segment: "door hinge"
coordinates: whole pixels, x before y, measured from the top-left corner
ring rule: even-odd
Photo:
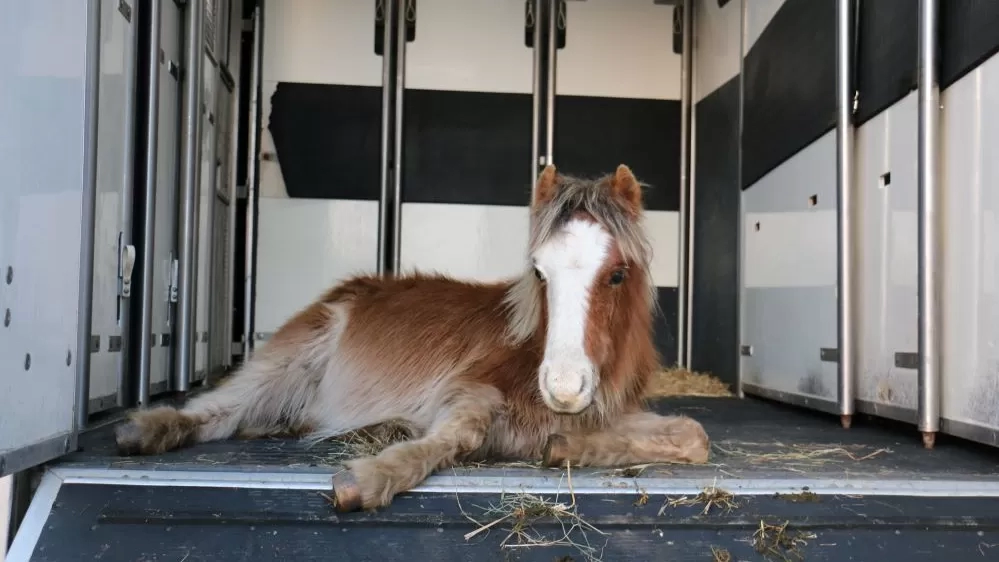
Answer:
[[[119,285],[119,296],[123,298],[129,298],[131,294],[131,285],[135,262],[135,247],[131,244],[122,244],[122,238],[123,234],[119,232],[119,265],[118,269]]]
[[[172,260],[170,276],[169,295],[169,302],[174,303],[178,301],[179,268],[179,262],[176,258]]]

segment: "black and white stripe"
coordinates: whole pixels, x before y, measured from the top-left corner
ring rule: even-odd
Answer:
[[[375,269],[380,186],[381,58],[374,54],[373,10],[310,0],[306,6],[268,2],[264,66],[263,150],[268,158],[261,166],[256,315],[256,331],[267,333],[331,282],[352,273]],[[524,3],[478,0],[460,3],[420,0],[414,41],[407,44],[405,76],[400,260],[402,270],[436,270],[466,278],[496,280],[522,271],[527,240],[527,210],[532,186],[526,171],[531,158],[533,50],[524,44]],[[554,159],[559,169],[574,175],[602,176],[624,162],[650,187],[647,192],[648,224],[655,251],[653,271],[664,315],[657,320],[657,338],[666,363],[675,362],[679,149],[679,56],[672,53],[670,35],[660,33],[672,25],[672,10],[643,0],[567,2],[566,45],[558,51]],[[314,53],[331,53],[321,64]],[[308,13],[308,25],[296,20],[303,13]]]

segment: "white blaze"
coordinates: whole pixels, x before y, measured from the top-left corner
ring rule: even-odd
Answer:
[[[550,408],[560,413],[578,413],[591,403],[597,384],[597,370],[585,352],[585,333],[589,309],[589,295],[597,275],[604,265],[612,239],[603,227],[590,221],[572,220],[558,233],[537,250],[534,255],[535,265],[545,279],[548,305],[548,320],[546,346],[539,372],[539,385],[543,399]]]

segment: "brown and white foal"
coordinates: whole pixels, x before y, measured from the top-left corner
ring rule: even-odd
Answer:
[[[528,264],[522,277],[491,285],[420,274],[382,278],[365,275],[342,282],[288,320],[232,377],[217,388],[194,397],[180,410],[165,406],[135,412],[115,432],[122,454],[154,454],[203,441],[294,432],[319,440],[358,429],[402,422],[413,438],[390,445],[376,456],[351,460],[332,482],[340,510],[387,506],[395,495],[416,486],[435,470],[458,461],[541,458],[548,467],[565,463],[606,466],[652,462],[706,462],[710,440],[699,423],[687,417],[662,417],[646,410],[642,395],[649,380],[661,367],[651,338],[654,291],[649,269],[651,252],[642,224],[642,188],[627,166],[619,166],[615,174],[593,181],[560,176],[551,165],[541,173],[532,203]]]

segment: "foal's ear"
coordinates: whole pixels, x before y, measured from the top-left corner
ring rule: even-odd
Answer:
[[[614,195],[624,200],[624,201],[636,215],[640,213],[642,205],[642,195],[641,186],[628,166],[624,164],[620,164],[617,169],[611,184],[611,188]]]
[[[557,186],[557,172],[554,164],[549,164],[543,170],[537,182],[532,205],[536,207],[547,203],[552,200],[555,194]]]

